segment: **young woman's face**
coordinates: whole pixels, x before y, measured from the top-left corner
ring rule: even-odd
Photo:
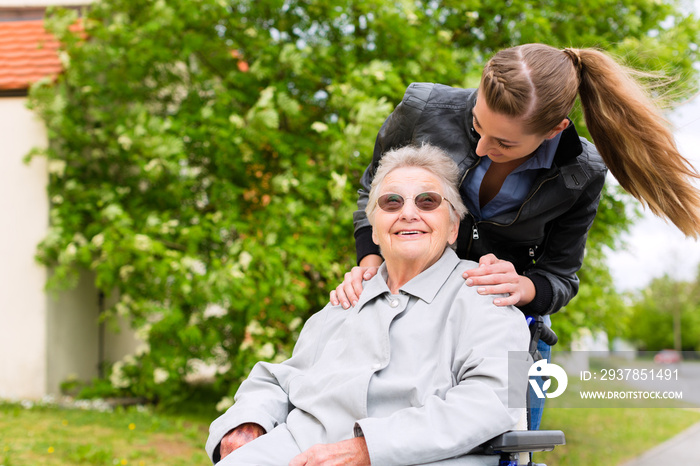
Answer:
[[[476,154],[481,157],[486,156],[493,162],[498,163],[511,162],[531,155],[542,143],[546,139],[553,137],[566,127],[556,129],[545,135],[536,135],[525,133],[523,123],[518,119],[493,112],[482,99],[478,99],[472,112],[474,129],[481,136],[476,148]]]

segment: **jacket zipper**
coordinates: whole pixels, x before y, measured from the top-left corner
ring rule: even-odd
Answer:
[[[523,203],[518,211],[513,221],[508,224],[501,224],[491,221],[477,221],[471,213],[469,213],[473,221],[472,232],[472,236],[467,249],[468,254],[471,250],[473,240],[478,240],[480,236],[478,228],[478,224],[490,224],[503,227],[510,226],[516,222],[521,214],[524,207],[534,196],[546,182],[550,181],[558,177],[560,174],[558,173],[553,176],[542,180],[535,190],[531,192],[527,199]],[[529,256],[534,258],[536,248],[529,248]],[[466,172],[462,179],[462,183],[466,177]]]

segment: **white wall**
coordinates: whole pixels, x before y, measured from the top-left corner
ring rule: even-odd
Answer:
[[[58,393],[61,382],[72,376],[87,382],[98,375],[98,358],[99,352],[98,297],[92,273],[83,272],[76,289],[56,294],[44,292],[47,275],[46,269],[35,261],[36,247],[48,232],[49,204],[46,189],[48,178],[46,158],[38,157],[26,165],[22,160],[32,147],[46,145],[46,132],[41,121],[26,108],[26,98],[2,98],[0,100],[0,398],[38,399],[49,393]],[[104,336],[104,359],[112,363],[133,351],[139,343],[126,323],[121,321],[121,332],[116,334],[107,330]]]
[[[133,353],[141,346],[143,346],[143,341],[139,340],[131,329],[129,321],[124,316],[118,316],[116,323],[116,330],[112,324],[107,324],[105,333],[104,350],[104,358],[106,362],[111,363],[117,362],[126,356]]]
[[[46,144],[46,134],[42,123],[25,107],[26,98],[0,98],[0,397],[9,398],[19,397],[36,398],[46,394],[46,297],[43,289],[46,278],[46,270],[35,262],[36,246],[45,234],[48,224],[48,202],[46,194],[46,186],[48,179],[45,159],[37,158],[28,165],[21,161],[33,146]]]
[[[46,392],[51,393],[59,393],[61,383],[69,377],[85,381],[89,381],[98,375],[98,327],[98,294],[94,286],[94,275],[83,271],[76,288],[53,297],[50,293],[47,297],[47,355],[47,383]]]

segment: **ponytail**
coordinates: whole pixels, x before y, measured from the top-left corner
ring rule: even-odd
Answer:
[[[657,215],[669,219],[687,236],[697,238],[700,234],[700,194],[692,183],[700,177],[695,169],[678,151],[668,124],[656,106],[632,76],[638,73],[623,67],[603,52],[592,49],[559,49],[543,44],[527,44],[499,51],[484,67],[478,94],[493,112],[520,119],[529,134],[545,135],[554,128],[570,113],[578,93],[582,104],[586,123],[595,144],[605,163],[622,187]]]
[[[579,96],[583,107],[586,124],[595,144],[605,163],[622,187],[658,216],[669,218],[686,236],[697,238],[700,233],[700,194],[693,184],[700,176],[694,167],[678,151],[669,124],[639,84],[632,77],[633,73],[602,52],[592,49],[564,49],[580,76]]]

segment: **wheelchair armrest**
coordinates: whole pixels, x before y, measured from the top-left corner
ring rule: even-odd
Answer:
[[[546,430],[524,431],[508,431],[494,438],[482,445],[486,454],[499,453],[513,453],[524,452],[547,451],[552,451],[556,445],[565,445],[565,436],[563,432],[559,430]]]

